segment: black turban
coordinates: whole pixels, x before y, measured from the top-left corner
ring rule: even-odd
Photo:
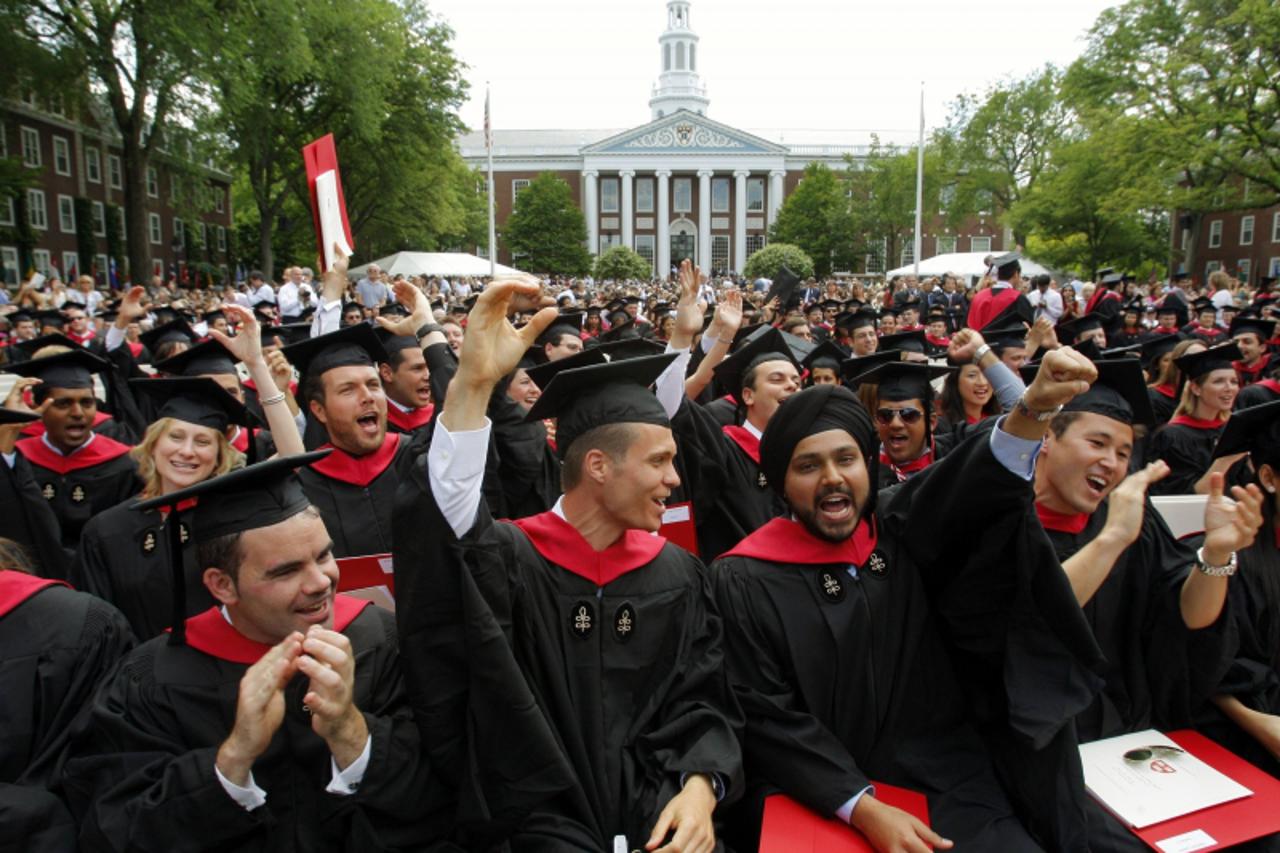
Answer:
[[[844,430],[851,435],[862,452],[868,471],[872,491],[867,508],[872,506],[877,476],[879,441],[878,434],[869,414],[854,394],[844,386],[822,385],[808,388],[793,395],[782,403],[769,421],[762,438],[760,448],[761,468],[770,486],[780,495],[784,493],[785,475],[796,447],[806,437],[830,430]]]

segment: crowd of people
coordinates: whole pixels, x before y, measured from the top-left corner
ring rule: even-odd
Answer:
[[[1273,775],[1280,775],[1280,343],[1274,279],[1144,282],[1108,269],[1088,283],[1022,278],[1019,254],[1008,253],[978,279],[804,280],[783,268],[770,280],[707,279],[686,260],[671,279],[621,282],[520,276],[489,281],[349,272],[345,257],[317,278],[300,266],[219,289],[160,281],[107,293],[90,278],[28,281],[2,300],[3,365],[13,383],[0,411],[0,699],[7,723],[0,758],[0,830],[29,850],[729,850],[787,849],[765,806],[779,794],[861,833],[874,850],[1137,851],[1147,846],[1085,792],[1078,744],[1149,729],[1194,728]],[[1203,494],[1198,533],[1176,538],[1151,497]],[[902,806],[898,788],[924,797],[927,817]]]

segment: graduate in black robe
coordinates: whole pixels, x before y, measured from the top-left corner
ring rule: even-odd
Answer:
[[[32,390],[36,405],[49,401],[41,416],[47,429],[43,435],[18,440],[16,447],[30,464],[33,477],[59,521],[63,546],[72,550],[77,546],[82,528],[89,519],[128,498],[137,491],[136,465],[128,455],[131,447],[94,431],[90,426],[96,406],[93,396],[93,375],[107,367],[104,361],[80,349],[9,366],[8,371],[42,380]]]
[[[765,433],[761,452],[770,481],[790,499],[791,517],[770,522],[712,565],[718,600],[725,622],[729,669],[746,718],[743,746],[749,782],[760,795],[779,789],[820,813],[851,822],[873,838],[909,819],[876,801],[869,787],[882,781],[926,794],[932,828],[964,849],[1039,849],[1015,817],[1010,795],[1020,797],[1023,814],[1048,849],[1082,849],[1080,822],[1069,802],[1080,793],[1062,771],[1075,761],[1068,709],[1087,705],[1095,682],[1088,669],[1098,655],[1050,553],[1029,548],[1032,492],[1028,485],[1041,426],[1024,417],[1018,438],[999,429],[973,437],[923,473],[877,496],[874,483],[879,443],[874,427],[854,395],[843,388],[813,388],[785,402]],[[1003,745],[1005,764],[998,773],[979,730]],[[1001,779],[1037,777],[1038,791],[1001,787]],[[1051,408],[1044,381],[1034,391]],[[937,843],[917,825],[911,832]],[[759,814],[740,818],[755,827]],[[1071,394],[1066,382],[1054,393]],[[969,534],[982,529],[980,544]]]
[[[1217,407],[1217,395],[1205,386],[1216,376],[1235,375],[1231,363],[1241,356],[1234,342],[1200,352],[1186,354],[1175,360],[1191,387],[1197,411],[1189,412],[1176,411],[1168,423],[1156,430],[1148,440],[1145,453],[1148,462],[1159,460],[1166,462],[1170,468],[1169,475],[1151,485],[1151,493],[1158,495],[1191,494],[1213,463],[1213,449],[1221,433],[1234,398],[1229,403],[1225,412]],[[1221,415],[1213,418],[1209,412]],[[1197,415],[1203,409],[1205,414]]]
[[[62,545],[59,521],[35,482],[30,463],[15,448],[18,435],[23,425],[39,421],[39,416],[30,412],[7,408],[0,408],[0,479],[0,506],[7,508],[0,515],[0,538],[10,539],[23,546],[32,562],[34,572],[41,577],[65,579],[71,562],[71,552]],[[15,399],[14,394],[20,395],[31,380],[19,380],[9,400]]]
[[[322,447],[334,449],[330,456],[298,474],[311,501],[321,513],[335,543],[335,556],[346,557],[389,553],[393,549],[390,522],[397,487],[406,469],[414,464],[427,437],[422,433],[407,435],[386,431],[386,400],[375,365],[388,357],[374,330],[366,324],[359,324],[285,347],[283,351],[302,376],[299,393],[313,417],[324,426],[329,440]]]
[[[489,392],[553,316],[549,310],[518,332],[505,321],[507,299],[534,289],[508,281],[488,286],[473,309],[454,387],[432,439],[428,473],[417,467],[401,489],[395,517],[397,616],[414,710],[434,763],[459,792],[459,838],[472,850],[506,841],[517,850],[607,850],[621,840],[629,851],[668,834],[709,840],[715,798],[739,792],[740,757],[733,729],[736,710],[721,665],[719,621],[711,605],[709,578],[698,559],[649,532],[661,525],[662,498],[676,481],[666,412],[646,387],[674,357],[660,356],[560,371],[527,417],[557,417],[557,449],[577,476],[567,475],[565,498],[551,511],[513,523],[495,523],[480,497]],[[598,467],[607,457],[627,466],[611,473]],[[584,511],[595,519],[582,530],[573,524]],[[601,439],[602,428],[621,438]],[[593,497],[607,488],[607,501]]]
[[[283,457],[230,473],[144,504],[143,509],[197,498],[193,527],[206,583],[221,605],[177,623],[176,631],[141,644],[104,682],[76,733],[67,767],[67,788],[80,821],[83,850],[347,850],[422,849],[447,832],[447,799],[433,784],[404,693],[393,616],[367,602],[333,594],[339,579],[329,536],[290,471],[316,456]],[[213,559],[239,561],[234,570],[217,567]]]
[[[63,801],[56,792],[73,719],[89,701],[100,679],[134,643],[124,618],[113,607],[87,594],[75,592],[59,581],[42,579],[12,567],[11,543],[0,542],[0,717],[4,722],[0,729],[0,835],[6,848],[13,843],[32,853],[76,851],[76,829]]]

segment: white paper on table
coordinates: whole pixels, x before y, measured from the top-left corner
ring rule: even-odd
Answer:
[[[334,244],[338,244],[343,254],[349,257],[353,254],[353,249],[347,242],[345,230],[342,223],[342,215],[337,192],[336,173],[333,169],[317,175],[315,185],[321,232],[321,239],[324,251],[325,270],[331,269],[335,260]]]
[[[1140,829],[1206,808],[1250,796],[1254,793],[1184,750],[1175,754],[1156,754],[1142,761],[1127,760],[1124,756],[1127,751],[1153,746],[1164,746],[1179,750],[1183,749],[1164,735],[1154,730],[1139,732],[1079,745],[1086,788],[1092,796],[1127,825]]]

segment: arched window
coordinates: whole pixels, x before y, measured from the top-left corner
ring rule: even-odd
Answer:
[[[663,59],[664,71],[671,71],[671,47],[669,43],[663,45]]]
[[[676,48],[676,66],[678,70],[682,70],[686,68],[685,61],[685,46],[684,42],[678,42]]]
[[[696,44],[689,44],[689,66],[691,71],[696,71]]]

